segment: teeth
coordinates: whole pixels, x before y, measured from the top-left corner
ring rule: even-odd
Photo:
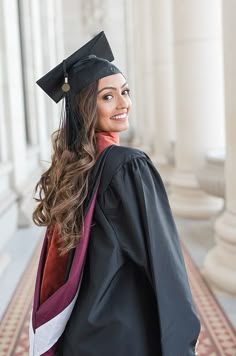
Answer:
[[[122,114],[122,115],[113,116],[112,119],[122,119],[126,118],[126,114]]]

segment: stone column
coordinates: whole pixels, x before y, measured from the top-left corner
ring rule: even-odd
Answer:
[[[14,168],[13,173],[13,186],[18,188],[25,179],[26,173],[26,142],[24,101],[23,94],[23,90],[22,81],[23,83],[19,32],[18,21],[18,9],[16,0],[4,0],[3,3],[4,23],[5,31],[5,49],[6,67],[5,67],[7,82],[5,88],[6,91],[7,105],[5,113],[8,118],[7,136],[9,137],[9,141],[8,145],[9,149],[9,154],[13,163]]]
[[[215,232],[216,246],[208,254],[205,260],[204,271],[206,276],[212,283],[228,292],[236,294],[236,116],[236,103],[235,99],[236,85],[236,54],[235,37],[236,25],[235,21],[236,5],[235,0],[228,0],[223,2],[223,32],[224,54],[225,86],[225,104],[226,126],[226,155],[225,168],[226,190],[226,210],[215,223]]]
[[[8,118],[6,115],[7,111],[5,106],[6,90],[6,86],[7,80],[5,71],[7,63],[5,55],[5,40],[4,17],[3,4],[0,2],[0,228],[1,232],[0,247],[0,276],[10,261],[10,257],[4,250],[4,245],[16,227],[17,206],[16,201],[16,196],[10,187],[10,176],[12,173],[12,165],[9,159],[9,150],[7,142],[7,130]]]
[[[135,130],[132,138],[130,144],[135,147],[145,149],[142,135],[143,131],[142,127],[143,127],[142,119],[144,116],[143,93],[143,89],[141,83],[143,82],[142,67],[142,61],[140,53],[141,49],[140,42],[141,44],[141,39],[139,35],[141,33],[140,28],[140,16],[141,11],[140,6],[140,1],[130,0],[132,1],[127,1],[127,3],[129,14],[132,14],[132,28],[128,27],[130,15],[127,19],[127,31],[130,30],[130,34],[132,41],[132,50],[128,52],[131,56],[129,64],[133,75],[132,79],[133,85],[131,88],[131,98],[133,105],[132,111],[135,116]]]
[[[76,1],[78,0],[70,0],[69,7],[67,2],[63,0],[61,7],[62,7],[63,33],[64,44],[65,54],[65,58],[78,49],[81,44],[81,37],[83,37],[82,16],[82,10],[81,8],[83,4],[84,0]],[[77,34],[75,37],[75,33]]]
[[[57,64],[61,62],[65,58],[65,46],[64,31],[63,18],[64,14],[63,9],[63,0],[54,0],[54,4],[52,10],[54,14],[54,34],[55,38],[54,39],[56,43],[55,49],[56,53],[55,54],[55,60]],[[53,115],[54,113],[53,122],[53,131],[57,129],[58,129],[59,120],[61,113],[61,104],[55,106],[55,103],[53,103]]]
[[[137,122],[137,132],[136,139],[133,144],[136,144],[140,148],[150,154],[153,151],[155,135],[155,117],[154,102],[155,98],[154,93],[153,64],[153,45],[152,16],[152,4],[151,0],[144,2],[139,0],[133,3],[133,15],[134,29],[133,27],[134,51],[135,55],[134,64],[135,87],[132,94],[135,95]]]
[[[63,33],[64,35],[64,29],[63,18],[64,14],[63,7],[63,0],[54,0],[54,10],[53,10],[55,14],[54,18],[55,24],[55,28],[56,34],[55,32],[56,50],[56,57],[57,63],[59,63],[61,59],[65,57],[65,43]]]
[[[173,163],[173,147],[175,139],[175,117],[174,96],[173,57],[173,34],[172,11],[172,0],[152,0],[153,33],[155,33],[155,37],[153,43],[153,68],[155,111],[155,134],[153,160],[165,181],[168,181],[171,169],[170,162],[172,157],[172,165]]]
[[[0,275],[10,261],[10,256],[5,253],[4,246],[7,241],[16,230],[18,221],[17,190],[25,179],[26,159],[26,146],[25,133],[24,110],[22,90],[22,73],[18,19],[17,0],[5,0],[0,2],[0,120],[1,142],[0,146],[1,151],[0,174],[0,228],[1,232],[0,247]]]
[[[153,65],[153,54],[154,52],[153,47],[154,35],[152,29],[152,0],[145,1],[140,1],[139,31],[136,34],[139,45],[139,53],[141,61],[141,66],[142,80],[136,83],[137,86],[141,87],[142,91],[141,105],[143,106],[142,116],[139,115],[139,119],[141,123],[141,127],[142,131],[141,136],[142,141],[144,150],[151,154],[154,148],[155,132],[155,101],[154,88]]]
[[[64,54],[62,49],[64,44],[63,31],[62,17],[61,10],[61,2],[42,0],[41,5],[43,37],[42,45],[43,57],[43,69],[45,73],[52,69],[64,59]],[[57,104],[48,96],[44,95],[47,123],[46,129],[49,137],[56,130],[58,129],[60,117],[61,107],[61,102]],[[57,50],[59,45],[59,51]]]
[[[35,81],[45,74],[45,69],[43,65],[43,46],[44,36],[48,30],[42,27],[42,18],[41,13],[46,10],[42,8],[42,4],[36,0],[31,1],[32,31],[34,40],[33,45],[33,55],[34,65]],[[39,155],[41,162],[44,161],[50,160],[50,156],[49,141],[50,139],[47,126],[47,122],[50,118],[47,117],[46,105],[45,98],[46,94],[38,87],[35,84],[35,92],[37,112],[37,125],[39,148]]]
[[[138,113],[137,109],[137,105],[136,96],[134,95],[136,87],[136,72],[138,69],[136,64],[135,47],[135,42],[134,19],[134,8],[136,3],[135,0],[124,1],[125,23],[125,43],[123,44],[125,52],[127,63],[127,72],[124,74],[127,76],[127,80],[131,91],[132,109],[130,113],[129,120],[129,134],[128,138],[131,145],[135,145],[140,143],[138,137],[139,135],[138,130],[137,113]]]
[[[21,0],[18,7],[19,9],[19,29],[21,33],[21,49],[23,66],[24,90],[25,114],[25,120],[27,124],[27,139],[28,149],[30,146],[31,149],[38,144],[37,127],[37,112],[34,88],[35,88],[34,65],[33,61],[32,48],[34,40],[32,30],[31,4],[31,0]],[[37,161],[34,156],[32,160]],[[37,154],[37,151],[34,153]]]
[[[130,77],[130,73],[128,73],[128,53],[129,49],[127,45],[128,41],[130,45],[130,36],[132,36],[132,32],[130,33],[127,28],[130,24],[127,16],[132,16],[125,11],[130,9],[131,1],[119,1],[115,2],[112,0],[94,0],[94,7],[95,5],[94,12],[98,14],[98,9],[96,12],[96,7],[103,11],[100,14],[100,20],[98,17],[96,22],[100,22],[100,29],[101,25],[107,35],[109,41],[115,58],[114,63],[123,72],[127,79],[127,80],[131,86]],[[132,113],[130,119],[131,126],[131,130],[128,130],[121,133],[120,137],[122,142],[126,142],[131,139],[132,127]],[[132,17],[128,18],[132,21]]]
[[[40,22],[42,18],[40,9],[37,5],[36,1],[23,0],[18,3],[19,19],[16,20],[19,24],[18,32],[20,35],[20,50],[22,75],[18,76],[22,86],[23,110],[24,122],[26,130],[23,124],[21,128],[26,131],[26,137],[21,137],[26,141],[24,142],[25,148],[24,167],[21,167],[21,170],[24,174],[24,180],[15,188],[18,195],[18,226],[29,226],[32,222],[32,215],[33,205],[32,194],[36,182],[41,173],[41,162],[49,159],[49,136],[45,129],[47,121],[45,108],[44,101],[39,98],[43,95],[37,87],[35,82],[40,76],[44,74],[44,70],[39,64],[43,57],[43,50],[40,42],[41,38],[41,33],[42,27]],[[16,133],[20,136],[20,132]]]
[[[195,172],[204,165],[204,155],[210,149],[221,146],[224,139],[223,113],[223,80],[221,34],[221,0],[174,0],[174,23],[175,45],[174,51],[175,61],[176,120],[176,171],[171,182],[171,203],[173,211],[176,215],[193,218],[207,218],[219,212],[222,208],[223,202],[220,198],[210,197],[200,189]]]
[[[16,217],[16,194],[12,191],[10,181],[10,177],[12,173],[13,169],[13,165],[11,161],[10,155],[10,151],[8,135],[9,131],[9,120],[7,104],[7,81],[6,70],[7,64],[5,40],[4,18],[4,14],[3,9],[0,3],[0,228],[2,232],[2,235],[0,243],[0,250],[2,244],[4,244],[7,239],[14,230],[16,226],[16,221],[12,226],[13,230],[9,228],[5,215],[8,215],[8,210]],[[9,206],[12,204],[14,206],[13,209]]]

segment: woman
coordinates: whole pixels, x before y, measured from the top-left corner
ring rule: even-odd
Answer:
[[[189,356],[195,354],[195,348],[200,326],[193,304],[179,242],[165,190],[159,174],[146,154],[138,150],[119,146],[119,132],[126,130],[131,103],[127,81],[118,68],[111,63],[113,57],[104,34],[101,33],[41,79],[38,83],[56,102],[65,97],[65,115],[54,142],[54,153],[51,166],[42,176],[36,188],[39,192],[39,204],[33,215],[35,223],[48,226],[41,256],[37,278],[32,319],[31,338],[31,355],[130,356]]]

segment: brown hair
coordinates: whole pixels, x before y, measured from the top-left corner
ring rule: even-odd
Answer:
[[[96,99],[98,83],[95,82],[78,93],[73,100],[73,110],[77,112],[76,120],[79,120],[79,125],[82,133],[76,143],[71,147],[66,144],[66,130],[68,133],[68,123],[61,126],[52,136],[53,152],[51,166],[41,177],[35,188],[35,193],[38,197],[34,199],[39,203],[33,214],[33,220],[36,225],[52,227],[58,224],[58,230],[61,236],[60,241],[60,250],[62,254],[67,252],[76,246],[82,234],[84,218],[83,213],[83,205],[88,193],[89,175],[95,163],[96,157],[96,149],[95,128],[97,117]],[[67,116],[66,120],[69,121]]]

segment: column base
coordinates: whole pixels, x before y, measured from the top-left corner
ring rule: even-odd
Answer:
[[[165,185],[169,186],[170,183],[172,179],[174,173],[175,167],[168,162],[164,157],[157,157],[159,158],[153,157],[151,156],[153,164],[157,169],[160,174],[162,179],[165,184]]]
[[[9,255],[5,253],[3,252],[4,251],[0,252],[0,278],[1,276],[4,272],[10,261],[10,259]]]
[[[36,203],[32,197],[36,183],[42,173],[42,168],[40,167],[36,167],[35,170],[22,185],[15,188],[16,191],[18,196],[18,227],[21,228],[28,227],[32,225],[33,224],[32,217],[32,213],[36,206]]]
[[[18,210],[17,201],[17,196],[13,191],[9,190],[7,190],[2,196],[0,200],[0,228],[1,232],[0,247],[0,254],[4,246],[17,229]]]
[[[200,188],[208,194],[221,198],[225,198],[225,174],[224,170],[225,156],[224,150],[217,149],[219,150],[213,150],[209,151],[206,157],[206,161],[204,167],[196,173],[196,175]]]
[[[1,232],[0,247],[0,276],[2,275],[10,262],[10,256],[4,250],[5,246],[17,228],[17,213],[18,215],[17,208],[17,197],[14,192],[10,190],[6,190],[2,195],[0,201],[0,228]]]
[[[174,215],[181,217],[187,218],[200,219],[207,219],[218,214],[222,210],[224,202],[222,198],[213,197],[207,194],[200,189],[196,178],[193,173],[175,172],[171,180],[170,192],[171,190],[170,199],[170,204]]]
[[[150,156],[152,154],[153,150],[153,149],[150,144],[145,143],[139,140],[134,140],[130,142],[129,141],[129,145],[130,147],[138,149],[144,152]]]
[[[214,285],[223,290],[232,294],[236,295],[236,228],[236,215],[226,211],[215,223],[215,236],[217,245],[208,253],[205,259],[203,273],[207,280]]]

